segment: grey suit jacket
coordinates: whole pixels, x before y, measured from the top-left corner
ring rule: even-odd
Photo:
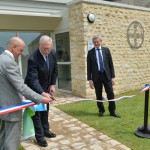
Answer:
[[[40,103],[43,97],[43,96],[40,95],[36,93],[32,90],[25,84],[24,85],[24,81],[20,73],[19,67],[17,63],[15,61],[13,57],[9,54],[5,52],[4,53],[0,55],[0,107],[2,108],[8,106],[14,105],[22,103],[22,101],[20,95],[21,94],[25,96],[26,98],[31,100],[35,102],[36,103]],[[19,121],[21,118],[21,112],[23,111],[16,111],[14,112],[2,115],[0,115],[0,119],[10,121]]]

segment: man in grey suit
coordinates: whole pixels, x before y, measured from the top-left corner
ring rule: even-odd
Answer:
[[[0,56],[0,108],[1,108],[22,103],[21,99],[21,95],[23,95],[27,98],[30,99],[36,103],[48,103],[52,101],[51,97],[49,94],[45,94],[45,96],[40,95],[35,92],[29,88],[25,83],[24,85],[24,80],[23,80],[19,70],[19,67],[15,60],[21,55],[25,47],[25,44],[23,40],[17,37],[12,37],[8,42],[7,46],[7,50],[2,54]],[[20,140],[21,130],[20,132],[21,126],[20,128],[22,116],[22,111],[16,111],[11,113],[0,115],[0,150],[17,150],[19,146]]]

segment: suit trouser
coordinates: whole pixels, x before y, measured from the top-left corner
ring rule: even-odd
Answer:
[[[34,116],[32,118],[34,126],[35,132],[35,136],[37,141],[43,140],[44,138],[44,133],[50,132],[49,131],[49,130],[48,115],[49,111],[36,111]]]
[[[105,72],[103,73],[99,72],[98,79],[98,80],[94,82],[94,84],[96,96],[98,100],[102,100],[103,99],[102,94],[103,86],[104,86],[107,96],[108,100],[110,99],[114,99],[114,94],[112,85],[112,81],[107,79]],[[116,102],[109,102],[109,106],[108,107],[110,114],[113,114],[114,113],[116,108],[115,103]],[[99,109],[99,112],[105,112],[105,110],[104,106],[102,102],[97,102],[97,105]]]
[[[0,119],[0,150],[18,150],[20,142],[21,130],[20,132],[21,127],[20,129],[21,122],[17,121],[16,122],[6,121]]]

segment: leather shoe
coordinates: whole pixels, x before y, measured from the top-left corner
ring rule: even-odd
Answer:
[[[53,138],[56,137],[56,134],[53,133],[49,131],[50,132],[45,133],[44,136],[49,138]]]
[[[39,145],[39,146],[43,147],[47,147],[48,145],[45,139],[41,140],[37,140],[37,142]]]
[[[99,117],[103,117],[103,112],[99,112]]]
[[[118,118],[121,118],[121,116],[116,113],[113,113],[109,115],[114,117]]]

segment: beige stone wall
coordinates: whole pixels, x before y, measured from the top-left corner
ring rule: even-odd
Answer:
[[[80,96],[85,97],[92,97],[95,95],[94,90],[89,89],[88,83],[86,77],[86,69],[87,65],[86,61],[88,49],[87,51],[87,41],[92,38],[93,34],[99,34],[103,39],[103,46],[109,47],[112,54],[116,75],[116,85],[114,86],[114,90],[115,94],[122,93],[131,90],[138,90],[144,86],[145,84],[150,83],[150,20],[150,12],[146,11],[117,7],[96,3],[92,3],[81,2],[69,5],[69,22],[70,42],[71,50],[72,86],[73,93]],[[133,21],[137,21],[141,23],[144,29],[144,41],[142,45],[139,49],[132,49],[128,44],[126,34],[127,34],[127,30],[129,26]],[[94,23],[88,23],[87,18],[87,13],[93,13],[96,19]]]

